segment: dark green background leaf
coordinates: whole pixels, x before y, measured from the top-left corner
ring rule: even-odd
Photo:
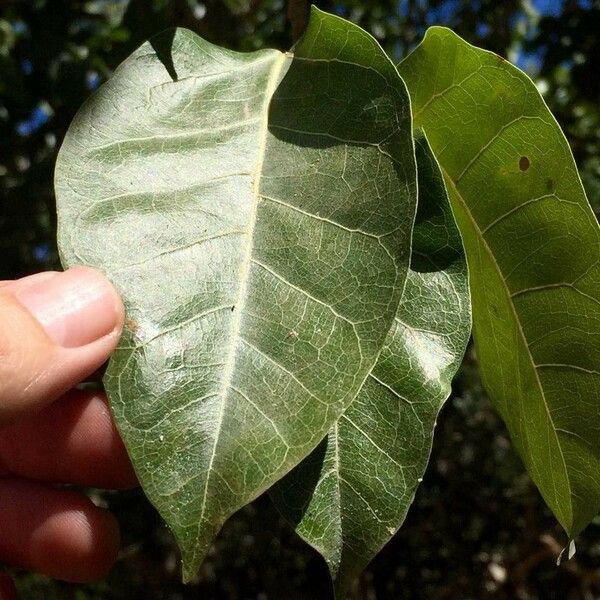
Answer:
[[[506,423],[514,443],[546,501],[570,536],[576,536],[600,510],[600,229],[584,193],[568,143],[530,78],[499,56],[471,46],[449,30],[437,27],[429,29],[424,41],[398,67],[410,90],[416,126],[424,128],[444,173],[454,211],[464,242],[470,271],[476,347],[485,386]]]
[[[187,30],[170,31],[146,43],[119,67],[110,81],[83,106],[70,128],[59,156],[56,175],[61,253],[64,265],[89,264],[101,268],[117,286],[127,306],[127,328],[104,378],[116,420],[145,491],[174,532],[182,549],[184,578],[191,579],[225,518],[268,488],[310,452],[357,393],[375,361],[396,311],[407,270],[416,200],[416,174],[408,96],[393,64],[369,35],[347,22],[314,10],[309,29],[292,56],[270,51],[242,55],[211,45]]]
[[[471,321],[467,269],[460,237],[455,225],[441,173],[425,138],[419,136],[416,147],[419,191],[419,201],[413,237],[411,265],[403,296],[380,358],[356,398],[334,426],[326,439],[311,455],[272,489],[271,494],[280,512],[294,525],[298,534],[324,556],[334,580],[336,592],[342,597],[351,583],[402,524],[428,461],[438,412],[451,391],[451,381],[460,364],[471,331]]]

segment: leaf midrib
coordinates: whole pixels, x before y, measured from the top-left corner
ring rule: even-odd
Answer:
[[[573,506],[572,501],[573,493],[565,458],[556,427],[550,411],[538,371],[521,324],[520,319],[512,299],[511,293],[498,263],[478,224],[474,218],[466,202],[454,181],[445,169],[443,165],[438,161],[444,177],[448,182],[454,191],[456,197],[460,202],[475,231],[479,240],[490,259],[497,272],[505,293],[512,313],[515,319],[516,324],[534,373],[536,382],[555,438],[562,462],[566,483],[567,481],[569,496],[569,509],[570,513],[569,518],[570,526],[572,526],[573,514]],[[556,487],[554,486],[556,494]]]
[[[230,337],[231,341],[230,351],[226,361],[225,371],[223,375],[223,383],[219,395],[221,400],[214,441],[208,465],[202,500],[201,512],[198,521],[198,533],[204,523],[206,510],[209,485],[218,443],[222,429],[225,411],[226,397],[235,370],[237,342],[239,335],[243,310],[247,296],[248,284],[253,245],[253,235],[255,227],[258,202],[260,195],[260,180],[266,152],[268,127],[269,104],[285,62],[288,56],[281,52],[274,61],[267,84],[264,97],[261,122],[259,130],[259,146],[256,167],[253,174],[252,191],[252,204],[247,233],[248,237],[245,254],[240,269],[240,286],[235,305],[235,314],[232,320]]]

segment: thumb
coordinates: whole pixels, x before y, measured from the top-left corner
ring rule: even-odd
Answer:
[[[90,268],[77,267],[64,272],[42,273],[2,285],[0,291],[0,423],[31,411],[36,410],[53,401],[102,365],[116,346],[123,324],[123,306],[114,288],[100,273]]]

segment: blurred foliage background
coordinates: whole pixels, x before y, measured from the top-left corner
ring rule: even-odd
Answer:
[[[55,214],[52,177],[57,150],[73,116],[85,98],[107,78],[120,61],[148,37],[170,26],[185,26],[217,44],[244,51],[265,47],[290,48],[293,36],[285,0],[0,0],[0,279],[14,278],[41,270],[59,268],[55,242]],[[475,353],[471,349],[439,421],[431,462],[405,525],[365,572],[352,594],[358,600],[400,599],[600,599],[600,518],[580,536],[576,558],[557,567],[554,560],[567,539],[541,500],[512,449],[506,431],[490,405],[478,379]],[[399,59],[417,44],[429,24],[448,25],[469,41],[507,57],[532,77],[569,138],[589,198],[597,212],[600,208],[600,0],[364,0],[322,1],[315,4],[352,20],[371,32],[394,58]],[[90,490],[96,501],[113,509],[123,526],[123,548],[117,565],[106,581],[90,586],[64,585],[35,575],[16,573],[23,599],[257,599],[329,599],[326,568],[317,555],[299,541],[264,496],[232,518],[219,537],[193,586],[180,585],[178,557],[172,538],[140,491],[115,494]],[[288,7],[298,18],[308,4],[302,0],[291,0]]]

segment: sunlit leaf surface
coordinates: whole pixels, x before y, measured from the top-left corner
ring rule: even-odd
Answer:
[[[354,25],[315,10],[307,33],[292,55],[269,50],[243,55],[211,45],[185,29],[167,32],[145,44],[120,66],[111,80],[85,103],[70,128],[59,156],[56,174],[60,247],[64,265],[87,264],[101,268],[117,286],[127,306],[126,332],[108,367],[105,382],[117,423],[145,491],[174,532],[182,549],[184,578],[191,579],[225,518],[272,485],[315,447],[357,393],[375,361],[395,315],[408,269],[411,231],[416,205],[416,173],[408,97],[394,66],[371,37]]]
[[[535,483],[570,537],[578,534],[600,509],[600,228],[585,196],[567,141],[529,77],[497,55],[472,47],[446,28],[431,28],[422,43],[399,67],[411,94],[416,127],[424,128],[443,171],[451,202],[465,245],[471,280],[475,340],[483,379],[490,396],[506,422],[513,441]]]
[[[338,595],[342,597],[354,579],[402,524],[428,462],[437,414],[450,392],[452,379],[462,359],[471,328],[467,270],[460,238],[451,211],[441,172],[424,137],[418,137],[417,146],[419,201],[413,240],[411,266],[401,303],[379,359],[357,397],[333,427],[324,442],[302,463],[273,488],[272,496],[281,513],[294,524],[298,533],[323,555],[329,567]]]

